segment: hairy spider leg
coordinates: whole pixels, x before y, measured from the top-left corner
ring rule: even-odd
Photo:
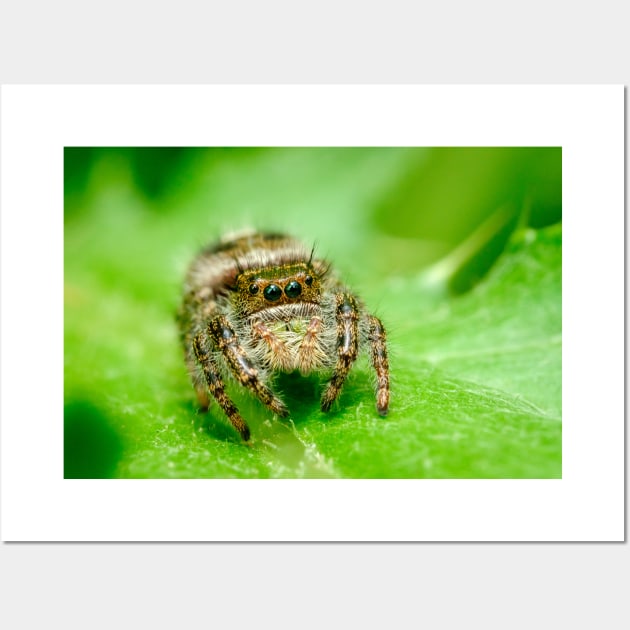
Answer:
[[[207,330],[216,347],[221,351],[231,372],[241,385],[248,389],[267,407],[272,411],[282,417],[288,416],[289,412],[286,406],[259,378],[259,370],[248,356],[240,343],[236,334],[225,316],[221,315],[211,320],[208,324]]]
[[[291,367],[291,354],[285,342],[276,335],[261,321],[255,321],[252,327],[254,334],[264,340],[270,351],[276,358],[278,365],[283,368],[288,369]]]
[[[198,400],[200,407],[204,412],[208,409],[210,402],[208,394],[208,386],[204,378],[203,373],[198,372],[200,363],[193,345],[189,345],[190,349],[187,349],[185,358],[187,367],[192,379],[193,384]]]
[[[310,320],[298,351],[298,360],[300,372],[304,375],[308,373],[325,358],[317,343],[317,338],[321,331],[323,323],[321,317],[315,316]]]
[[[339,394],[352,365],[358,356],[358,323],[359,317],[357,303],[352,295],[344,293],[336,294],[337,350],[337,360],[333,374],[323,394],[321,401],[321,411],[328,411]]]
[[[202,369],[210,392],[224,412],[233,426],[239,433],[244,441],[248,441],[250,436],[250,430],[248,426],[241,416],[237,408],[227,394],[218,367],[212,357],[211,352],[212,343],[205,332],[200,332],[193,340],[193,346],[195,355]]]
[[[377,379],[376,384],[376,407],[379,414],[383,416],[387,415],[388,411],[390,394],[389,383],[389,365],[386,344],[386,334],[383,326],[380,320],[374,316],[368,314],[367,319],[369,326],[368,339],[370,343],[371,351],[371,362],[376,374]]]

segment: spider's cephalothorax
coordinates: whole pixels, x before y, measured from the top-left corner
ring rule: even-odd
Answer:
[[[277,372],[300,371],[303,375],[315,371],[329,371],[331,375],[322,395],[320,408],[327,412],[338,396],[349,371],[361,350],[367,347],[376,376],[376,408],[381,415],[386,415],[389,403],[389,372],[385,331],[379,319],[366,312],[361,301],[336,280],[325,261],[318,259],[298,241],[286,235],[249,232],[243,234],[228,236],[202,252],[191,265],[187,276],[183,302],[179,315],[180,330],[187,363],[200,404],[207,409],[210,392],[244,440],[249,440],[249,428],[225,390],[224,377],[232,377],[251,392],[270,410],[283,417],[288,415],[288,409],[270,387],[271,376]]]

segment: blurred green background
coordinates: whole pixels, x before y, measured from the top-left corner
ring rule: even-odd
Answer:
[[[100,148],[65,148],[65,376],[64,457],[66,478],[340,477],[397,478],[561,478],[561,341],[562,159],[561,148]],[[342,277],[383,320],[389,333],[392,377],[391,415],[383,419],[375,412],[370,370],[362,359],[351,374],[337,405],[326,415],[318,410],[322,377],[281,376],[276,385],[293,413],[287,421],[276,420],[257,402],[233,387],[231,391],[253,432],[252,446],[244,446],[215,406],[206,414],[199,413],[184,364],[174,319],[186,268],[199,249],[226,231],[248,227],[289,232],[312,244],[335,264]]]

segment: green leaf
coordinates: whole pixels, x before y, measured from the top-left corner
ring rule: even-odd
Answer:
[[[65,245],[65,477],[203,478],[216,477],[553,478],[561,475],[561,225],[520,229],[496,251],[487,276],[465,278],[466,292],[453,298],[446,290],[454,274],[470,273],[460,259],[444,273],[443,261],[464,250],[462,236],[472,243],[498,209],[493,205],[472,225],[452,231],[452,240],[427,240],[417,233],[383,229],[382,200],[408,189],[410,173],[430,162],[430,151],[406,149],[264,149],[171,151],[159,172],[169,183],[159,185],[145,173],[160,155],[143,156],[144,176],[134,175],[139,153],[95,148],[89,152],[90,170],[81,165],[81,179],[67,174]],[[184,366],[174,318],[185,268],[198,249],[227,228],[239,228],[245,223],[289,232],[313,241],[386,324],[391,351],[392,399],[390,414],[382,419],[375,411],[370,369],[364,357],[351,373],[337,404],[327,415],[318,410],[323,377],[281,376],[275,384],[292,412],[287,422],[275,419],[257,402],[233,387],[231,391],[253,431],[252,445],[244,445],[214,406],[208,414],[199,414]],[[418,211],[413,205],[390,216],[390,222],[403,223]],[[67,150],[67,164],[80,163],[73,150]],[[551,155],[542,151],[534,175]],[[453,173],[449,171],[441,185],[448,190]],[[518,194],[523,193],[523,181],[537,178],[518,177]],[[546,179],[545,199],[555,198]],[[431,195],[438,196],[440,181],[433,182]],[[498,169],[501,154],[488,157]],[[151,182],[146,195],[137,183]],[[489,191],[474,198],[496,199]]]
[[[333,463],[338,476],[367,477],[561,477],[561,229],[555,226],[538,232],[528,231],[512,243],[487,280],[465,296],[443,302],[432,311],[415,318],[414,301],[420,300],[421,285],[393,290],[388,302],[397,304],[401,310],[389,318],[393,325],[392,346],[393,399],[391,415],[384,421],[374,415],[366,377],[353,386],[364,393],[359,403],[348,396],[333,420],[307,419],[297,432]]]

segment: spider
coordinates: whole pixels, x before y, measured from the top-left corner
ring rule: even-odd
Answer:
[[[390,393],[386,333],[380,320],[366,311],[361,300],[336,279],[328,263],[316,257],[297,240],[284,234],[252,232],[227,236],[202,251],[190,266],[186,277],[183,301],[178,318],[185,358],[199,402],[203,410],[207,410],[211,394],[245,442],[250,439],[250,429],[226,391],[226,378],[231,378],[253,394],[270,410],[281,417],[287,417],[290,411],[270,386],[275,373],[299,371],[303,376],[316,371],[331,373],[321,398],[321,410],[327,412],[339,395],[350,369],[361,351],[367,349],[376,375],[376,409],[382,417],[388,413]]]

